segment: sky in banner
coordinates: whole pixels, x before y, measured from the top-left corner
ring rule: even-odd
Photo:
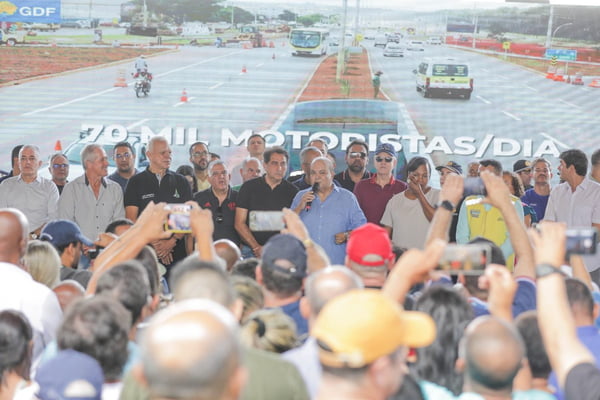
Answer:
[[[9,1],[5,0],[0,2],[0,21],[13,22],[49,23],[56,22],[60,22],[60,15],[61,5],[60,0],[40,0],[36,1],[20,0],[13,0]]]

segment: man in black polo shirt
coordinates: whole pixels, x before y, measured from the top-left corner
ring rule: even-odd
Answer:
[[[210,163],[207,168],[208,180],[211,186],[207,189],[199,192],[194,195],[194,200],[198,203],[201,208],[210,209],[212,212],[213,221],[214,225],[213,240],[228,239],[240,247],[240,238],[234,227],[235,214],[238,192],[232,189],[229,184],[230,180],[230,174],[226,167],[224,162],[220,160],[215,160]]]
[[[366,169],[369,161],[369,150],[366,142],[359,140],[354,140],[347,146],[345,159],[348,167],[347,169],[335,175],[334,179],[344,188],[352,192],[353,192],[355,184],[361,180],[370,178],[373,175]]]
[[[186,178],[169,170],[172,158],[172,152],[167,140],[161,136],[155,136],[149,140],[146,154],[150,164],[146,170],[130,178],[125,191],[124,200],[126,218],[135,222],[139,215],[150,202],[183,203],[192,199],[191,188]],[[182,234],[175,234],[169,239],[160,240],[152,243],[160,260],[167,268],[186,256],[185,242]]]
[[[249,212],[254,210],[269,211],[279,211],[285,207],[289,207],[298,190],[294,185],[284,179],[286,173],[289,156],[286,150],[280,147],[273,147],[264,152],[264,165],[266,172],[262,177],[250,180],[243,184],[239,192],[235,218],[235,228],[244,242],[251,250],[254,255],[260,258],[262,251],[262,247],[270,237],[279,233],[275,231],[255,232],[251,231],[248,224]]]

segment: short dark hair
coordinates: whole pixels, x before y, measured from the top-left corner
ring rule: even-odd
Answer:
[[[193,150],[194,147],[201,144],[205,146],[207,150],[208,153],[209,151],[209,145],[202,141],[197,141],[190,145],[189,150],[189,155],[192,156]]]
[[[514,196],[518,197],[522,197],[525,191],[524,188],[523,183],[520,177],[517,173],[509,171],[503,171],[502,175],[505,176],[509,176],[511,180],[511,185],[514,192]]]
[[[369,152],[369,148],[367,142],[364,141],[359,139],[356,139],[349,143],[349,144],[346,149],[346,155],[348,155],[352,146],[357,145],[359,145],[365,147],[367,155]]]
[[[418,169],[421,165],[426,165],[428,172],[431,172],[431,167],[428,161],[425,157],[417,156],[411,159],[408,163],[406,167],[407,174],[408,173],[412,172]]]
[[[107,293],[108,296],[120,302],[131,314],[132,324],[136,324],[142,313],[143,308],[148,302],[148,298],[150,294],[150,285],[148,275],[145,269],[138,260],[128,260],[117,265],[102,274],[98,280],[96,294],[100,294]]]
[[[122,374],[123,367],[128,359],[128,352],[127,348],[129,331],[131,325],[130,314],[119,302],[105,295],[97,295],[93,297],[79,300],[69,307],[57,332],[57,343],[60,350],[71,349],[87,354],[98,361],[103,371],[107,381],[119,379]]]
[[[483,159],[485,160],[480,160],[479,163],[482,166],[487,167],[492,166],[494,169],[495,173],[500,177],[503,171],[503,168],[500,162],[496,160],[492,159]]]
[[[108,224],[105,230],[106,233],[112,233],[114,234],[117,228],[121,226],[133,226],[134,224],[132,221],[126,218],[121,218],[115,220]]]
[[[21,149],[24,145],[17,145],[12,149],[11,156],[11,166],[14,167],[15,163],[15,159],[17,159],[19,158],[19,154]]]
[[[118,147],[127,147],[132,153],[134,156],[134,151],[133,147],[130,142],[124,141],[120,141],[114,145],[113,152],[115,152]]]
[[[14,372],[19,376],[26,380],[30,379],[30,371],[32,355],[32,351],[29,344],[33,337],[32,329],[25,315],[18,311],[14,310],[5,310],[0,312],[0,385],[5,385],[6,372]]]
[[[590,161],[593,166],[599,164],[600,164],[600,148],[592,153]]]
[[[56,249],[60,257],[62,255],[66,248],[70,246],[71,245],[75,246],[79,243],[81,243],[78,241],[74,241],[61,245],[56,245],[54,246]],[[41,240],[47,241],[51,241],[46,239],[44,236]]]
[[[267,143],[266,142],[265,138],[261,135],[257,133],[255,133],[251,135],[250,136],[247,140],[248,143],[251,139],[252,139],[256,137],[261,138],[263,142],[263,143]]]
[[[285,296],[290,296],[299,291],[302,287],[303,281],[303,277],[294,277],[282,272],[266,266],[262,265],[261,268],[263,279],[263,285],[270,291]]]
[[[583,151],[576,149],[571,149],[562,152],[559,156],[559,159],[563,160],[567,168],[573,165],[578,176],[585,176],[587,173],[588,165],[588,161],[587,157]]]
[[[552,369],[544,346],[539,328],[537,315],[536,311],[532,310],[520,314],[515,321],[515,325],[519,332],[525,344],[527,357],[533,378],[543,378],[547,379]]]
[[[594,300],[591,292],[587,285],[578,279],[568,278],[565,281],[568,302],[571,308],[578,306],[581,311],[585,312],[588,317],[593,317]]]
[[[263,155],[264,160],[265,164],[269,163],[271,158],[272,154],[279,154],[283,155],[286,159],[286,161],[289,161],[289,155],[287,151],[282,147],[278,146],[274,146],[266,150]]]
[[[235,275],[244,276],[248,277],[256,281],[256,266],[260,263],[259,259],[252,257],[236,262],[231,271],[231,276]]]

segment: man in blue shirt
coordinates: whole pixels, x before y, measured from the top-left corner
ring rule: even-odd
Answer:
[[[525,194],[521,197],[522,202],[530,206],[534,209],[539,220],[544,219],[546,209],[551,189],[550,181],[552,177],[551,166],[549,162],[543,158],[538,158],[533,163],[532,177],[534,182],[533,188],[526,190]]]
[[[323,248],[329,257],[332,264],[343,265],[346,254],[346,243],[350,232],[366,223],[366,218],[363,213],[354,194],[333,184],[334,170],[332,162],[327,157],[318,157],[313,160],[310,167],[310,180],[313,185],[318,184],[318,189],[315,193],[312,187],[301,191],[296,194],[291,207],[300,217],[306,226],[312,240]]]

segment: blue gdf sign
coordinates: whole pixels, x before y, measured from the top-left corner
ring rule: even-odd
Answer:
[[[547,59],[555,59],[561,61],[576,61],[577,57],[577,50],[561,49],[546,49],[544,57]]]
[[[13,22],[50,23],[56,23],[60,22],[60,0],[0,0],[0,21]]]

